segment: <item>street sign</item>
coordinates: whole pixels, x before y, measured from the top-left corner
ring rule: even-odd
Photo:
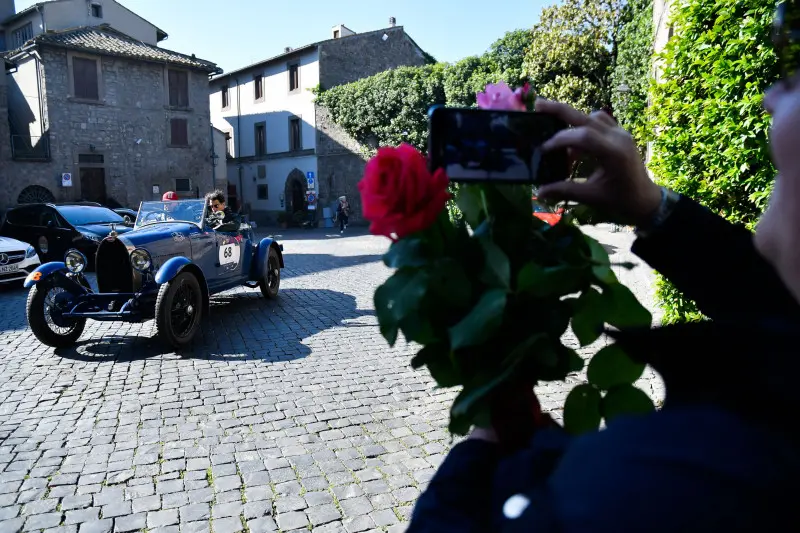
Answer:
[[[316,204],[311,204],[308,206],[308,210],[316,210],[317,207]]]
[[[72,187],[72,178],[71,173],[63,173],[62,176],[62,187]]]
[[[307,196],[307,201],[309,204],[313,204],[315,202],[316,198],[315,194],[313,193],[308,193]]]
[[[314,172],[309,171],[308,173],[307,171],[307,185],[308,189],[315,189],[315,179]]]

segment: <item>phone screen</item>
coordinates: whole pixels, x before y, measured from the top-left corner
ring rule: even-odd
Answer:
[[[528,112],[486,110],[480,109],[436,107],[429,114],[429,156],[432,169],[443,168],[452,182],[466,182],[531,183],[535,186],[565,180],[570,173],[566,149],[543,154],[540,146],[567,125],[551,115]]]

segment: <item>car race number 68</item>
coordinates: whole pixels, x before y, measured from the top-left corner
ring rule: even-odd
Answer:
[[[240,247],[238,243],[223,244],[219,250],[219,261],[220,265],[238,264],[240,257]]]

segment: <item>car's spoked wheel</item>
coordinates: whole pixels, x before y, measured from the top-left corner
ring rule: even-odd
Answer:
[[[270,248],[267,260],[267,271],[265,276],[259,283],[262,293],[265,298],[272,299],[276,297],[279,291],[280,285],[280,263],[277,252],[271,247]]]
[[[156,304],[156,324],[159,335],[166,342],[174,347],[179,348],[189,344],[197,332],[202,316],[202,293],[198,280],[192,273],[182,272],[169,282],[162,285],[159,291]]]
[[[31,330],[40,342],[51,347],[62,348],[72,346],[82,333],[85,327],[85,319],[67,319],[61,315],[68,310],[72,295],[62,287],[51,285],[36,285],[30,289],[26,307],[26,314]]]

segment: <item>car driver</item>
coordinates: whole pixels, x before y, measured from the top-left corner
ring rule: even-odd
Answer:
[[[230,232],[238,231],[241,221],[239,215],[233,212],[230,208],[226,206],[224,193],[218,189],[206,195],[208,200],[211,213],[208,218],[208,223],[215,231]]]

